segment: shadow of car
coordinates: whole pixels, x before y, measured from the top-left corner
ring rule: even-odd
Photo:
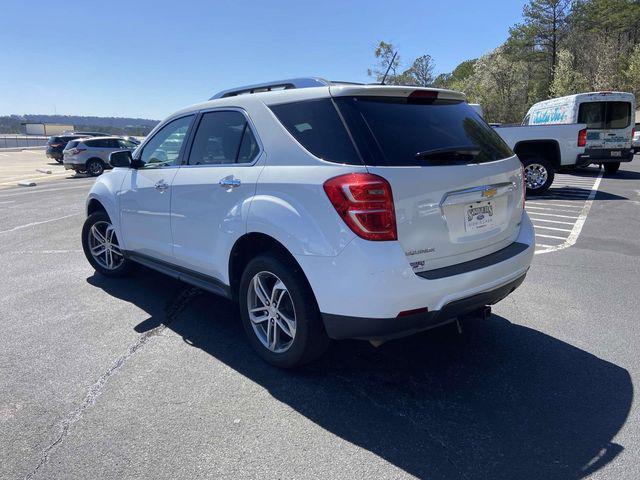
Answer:
[[[565,479],[584,478],[608,463],[624,449],[612,441],[625,422],[631,408],[633,391],[630,375],[625,369],[541,332],[494,315],[484,322],[468,321],[461,336],[452,325],[388,343],[377,349],[362,341],[337,341],[322,359],[295,372],[270,367],[254,355],[246,341],[235,304],[159,274],[140,268],[131,278],[113,280],[95,274],[87,281],[112,296],[131,302],[151,315],[134,329],[142,333],[164,324],[190,345],[226,364],[240,375],[266,389],[275,398],[330,433],[371,452],[418,478]]]

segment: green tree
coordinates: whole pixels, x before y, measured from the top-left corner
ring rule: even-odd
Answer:
[[[573,55],[569,50],[563,49],[558,52],[558,61],[555,68],[554,77],[551,87],[551,96],[558,97],[583,92],[589,90],[589,85],[585,76],[575,68],[575,60]]]
[[[406,81],[406,84],[424,87],[433,85],[434,79],[433,73],[434,69],[434,63],[432,57],[429,55],[423,55],[415,59],[411,67],[403,72],[402,79]]]
[[[557,62],[560,43],[569,31],[569,16],[572,0],[530,0],[523,8],[523,23],[518,24],[510,29],[510,37],[507,44],[509,48],[508,53],[520,60],[524,60],[533,63],[540,63],[543,70],[542,78],[548,94],[552,83]]]
[[[377,82],[381,82],[388,69],[388,74],[385,83],[390,84],[394,84],[398,75],[397,72],[400,66],[400,55],[394,55],[396,52],[393,44],[384,41],[380,41],[375,50],[374,55],[377,61],[375,66],[367,71],[368,76],[375,78]]]

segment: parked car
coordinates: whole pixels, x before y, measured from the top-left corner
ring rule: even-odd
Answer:
[[[69,170],[73,170],[80,173],[87,173],[92,176],[96,176],[101,175],[106,168],[111,168],[109,161],[109,155],[111,152],[125,149],[131,150],[135,149],[137,145],[123,138],[114,136],[112,137],[98,137],[80,138],[75,140],[69,141],[64,151],[63,161],[65,169]]]
[[[61,134],[63,135],[50,136],[47,142],[46,156],[53,159],[59,163],[63,163],[63,152],[67,145],[69,141],[75,140],[79,138],[83,138],[87,137],[86,135],[74,134]]]
[[[527,192],[533,194],[545,192],[552,184],[555,172],[561,169],[592,164],[601,164],[607,174],[617,173],[621,162],[631,162],[633,157],[631,142],[636,101],[633,94],[621,92],[594,92],[567,96],[536,103],[529,110],[520,126],[500,126],[496,130],[519,157],[523,163],[527,180]]]
[[[633,136],[632,145],[634,150],[634,154],[640,152],[640,123],[636,123],[635,126]]]
[[[487,315],[487,307],[509,295],[525,279],[534,251],[534,229],[524,209],[523,172],[518,158],[458,92],[427,88],[333,83],[318,78],[290,80],[224,91],[207,102],[185,108],[161,122],[132,154],[129,150],[110,154],[113,170],[99,177],[87,197],[87,216],[81,233],[85,255],[96,271],[111,278],[124,275],[136,262],[236,301],[249,342],[264,360],[281,367],[295,367],[320,355],[330,339],[386,340],[442,325],[468,313]]]

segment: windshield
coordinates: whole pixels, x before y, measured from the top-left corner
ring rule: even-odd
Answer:
[[[410,165],[427,165],[438,159],[438,164],[464,161],[479,163],[512,157],[513,153],[496,132],[465,102],[443,100],[427,101],[416,101],[410,98],[359,96],[361,97],[339,97],[335,101],[343,115],[366,164],[373,165],[403,166]],[[460,155],[460,151],[466,151],[466,155]]]

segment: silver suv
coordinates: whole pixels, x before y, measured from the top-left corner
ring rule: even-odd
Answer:
[[[70,141],[67,145],[63,152],[63,163],[66,170],[73,170],[79,173],[87,173],[92,176],[97,176],[103,173],[105,168],[111,168],[109,164],[109,156],[112,152],[122,150],[133,150],[138,146],[134,143],[121,137],[112,136],[112,137],[83,138]]]

